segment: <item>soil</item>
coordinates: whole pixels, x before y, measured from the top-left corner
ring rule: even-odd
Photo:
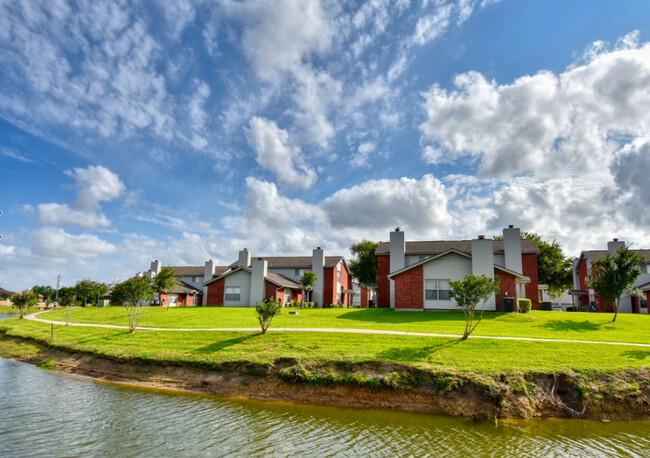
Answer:
[[[115,359],[86,353],[70,352],[50,347],[43,343],[6,336],[0,339],[0,356],[48,367],[57,372],[90,378],[95,380],[163,389],[181,390],[221,396],[338,406],[365,407],[420,411],[473,418],[522,419],[545,417],[565,417],[616,420],[650,419],[650,372],[646,369],[615,373],[586,374],[570,373],[516,373],[493,375],[466,373],[444,373],[393,365],[363,364],[359,365],[331,364],[305,366],[293,360],[278,361],[272,366],[256,366],[243,362],[217,367],[206,367],[193,364],[156,363]]]

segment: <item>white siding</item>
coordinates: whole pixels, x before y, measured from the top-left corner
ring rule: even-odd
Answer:
[[[251,274],[247,271],[239,271],[225,277],[225,287],[232,287],[239,286],[241,289],[240,302],[231,302],[233,301],[226,302],[224,296],[224,306],[250,306],[250,292]]]
[[[467,275],[472,275],[472,263],[471,259],[465,257],[454,253],[450,253],[446,255],[426,263],[423,266],[423,273],[425,284],[427,279],[434,279],[461,280]],[[424,309],[457,309],[456,303],[453,299],[449,301],[442,301],[426,300],[425,294],[424,303]]]
[[[505,262],[505,255],[503,254],[495,254],[494,257],[494,264],[502,267],[506,267]]]
[[[312,293],[312,300],[318,308],[323,308],[324,282],[324,276],[325,254],[323,249],[318,248],[313,250],[312,259],[312,270],[316,275],[316,279]]]
[[[405,267],[405,233],[402,231],[394,231],[390,233],[390,256],[389,267],[391,273],[399,270]],[[390,279],[389,281],[390,287],[390,307],[395,309],[395,287],[394,280]]]
[[[295,275],[295,269],[293,268],[287,269],[269,268],[268,271],[274,273],[282,275],[299,283],[303,273],[307,271],[311,269],[299,269],[299,275]]]

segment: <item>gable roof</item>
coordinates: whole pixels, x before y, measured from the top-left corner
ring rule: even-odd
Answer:
[[[169,266],[173,269],[175,276],[181,277],[194,276],[204,276],[204,266]]]
[[[184,294],[200,293],[200,291],[196,288],[193,286],[185,282],[181,281],[174,287],[172,293],[186,293]]]
[[[304,269],[312,269],[312,256],[287,256],[285,257],[262,257],[262,259],[267,260],[269,269],[297,268]],[[344,260],[343,256],[325,256],[325,268],[333,268],[340,262]],[[238,261],[234,261],[229,267],[233,268],[237,267]]]
[[[588,250],[581,252],[580,258],[585,258],[591,261],[598,259],[607,255],[609,250]],[[630,250],[636,253],[645,256],[646,262],[650,262],[650,250],[646,249],[641,249],[637,250]]]
[[[265,280],[269,281],[281,287],[287,287],[296,289],[301,287],[300,283],[298,283],[280,274],[275,273],[271,272],[267,272],[267,276],[265,276]],[[252,270],[249,268],[239,267],[230,270],[218,276],[213,277],[212,279],[202,284],[205,285],[204,286],[239,271],[245,271],[252,274]]]
[[[406,242],[406,250],[405,255],[409,256],[422,255],[437,255],[452,250],[468,254],[471,254],[471,240],[458,240],[454,241],[416,241]],[[539,253],[539,249],[533,240],[526,239],[522,239],[522,253]],[[375,254],[378,255],[388,255],[390,252],[390,242],[380,242]],[[493,240],[493,249],[495,254],[504,254],[504,244],[502,240]]]

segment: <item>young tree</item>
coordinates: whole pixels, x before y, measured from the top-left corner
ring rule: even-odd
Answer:
[[[75,286],[76,296],[83,299],[83,306],[86,307],[88,302],[88,298],[92,298],[95,297],[99,290],[101,284],[97,282],[87,279],[83,279],[85,280],[78,281]]]
[[[463,280],[451,281],[449,282],[451,289],[450,296],[456,301],[456,305],[462,309],[465,317],[466,324],[464,333],[462,339],[467,340],[471,334],[481,321],[487,300],[494,294],[500,293],[499,280],[498,275],[495,280],[490,277],[483,276],[466,275]],[[474,323],[476,308],[481,301],[482,305],[478,321]]]
[[[361,242],[350,246],[350,250],[353,257],[349,264],[350,271],[355,278],[362,284],[366,286],[376,284],[378,275],[378,261],[375,252],[379,243],[366,240],[362,240]]]
[[[555,240],[551,243],[545,241],[537,234],[530,232],[521,232],[521,238],[532,240],[537,246],[540,251],[537,256],[538,280],[540,284],[545,284],[549,287],[548,294],[553,298],[559,298],[569,289],[573,287],[573,279],[571,258],[565,257],[560,244]],[[503,236],[495,236],[494,240],[502,240]]]
[[[163,267],[158,275],[155,276],[152,281],[154,291],[166,293],[170,293],[178,284],[174,277],[174,270],[170,267]],[[169,311],[170,302],[168,299],[166,311]]]
[[[68,326],[70,322],[71,316],[71,306],[75,305],[76,299],[76,295],[72,294],[67,294],[60,297],[59,302],[60,305],[65,308],[66,312],[66,326]]]
[[[116,302],[122,302],[126,309],[129,317],[129,328],[130,332],[134,332],[138,325],[144,311],[146,303],[151,300],[153,294],[152,281],[146,277],[135,277],[114,286],[111,295],[111,299]]]
[[[281,308],[276,300],[265,300],[261,303],[257,302],[256,307],[256,311],[261,328],[263,334],[265,334],[271,323],[273,317],[281,313]]]
[[[25,290],[20,294],[12,295],[10,299],[14,308],[18,309],[20,317],[22,320],[27,313],[29,307],[38,304],[38,294],[32,290]]]
[[[303,308],[306,301],[307,291],[312,290],[314,286],[317,279],[317,274],[311,271],[306,271],[301,278],[300,282],[302,286],[302,292],[303,292],[301,305],[301,309]]]
[[[616,255],[612,256],[609,254],[592,262],[592,277],[586,279],[588,286],[596,291],[599,298],[613,302],[615,307],[615,313],[612,322],[616,321],[617,316],[619,309],[621,297],[625,294],[629,294],[633,292],[633,288],[641,273],[639,265],[645,262],[645,257],[630,250],[628,245],[617,250]]]

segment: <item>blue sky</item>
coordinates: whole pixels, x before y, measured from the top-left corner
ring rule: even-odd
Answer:
[[[200,264],[211,258],[229,264],[243,246],[260,255],[307,254],[316,246],[346,256],[349,244],[362,239],[385,240],[396,225],[403,227],[409,239],[470,238],[480,233],[496,234],[508,223],[561,242],[569,254],[600,248],[615,235],[639,246],[650,247],[649,218],[650,122],[650,6],[646,1],[580,1],[448,0],[337,2],[332,0],[158,1],[62,1],[0,2],[0,258],[0,286],[13,290],[54,281],[59,272],[65,285],[87,277],[109,282],[146,269],[153,258],[168,264]]]

